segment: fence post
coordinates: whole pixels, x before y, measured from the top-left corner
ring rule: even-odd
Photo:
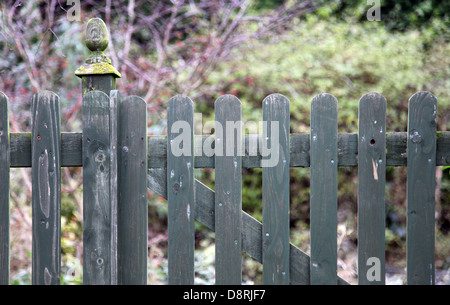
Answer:
[[[116,139],[118,138],[110,133],[117,133],[117,126],[113,124],[110,129],[111,122],[115,117],[111,118],[109,92],[116,89],[115,79],[121,77],[120,73],[110,65],[111,61],[103,53],[109,42],[108,31],[103,21],[98,18],[93,18],[87,22],[85,44],[92,53],[83,65],[74,73],[82,79],[83,105],[83,137],[82,141],[83,149],[82,155],[83,169],[83,219],[84,223],[83,232],[83,283],[88,284],[117,284],[117,234],[116,230],[117,202],[117,196],[112,196],[115,201],[111,201],[110,191],[118,189],[110,183],[117,183],[116,171],[111,172],[111,168],[118,164],[110,164],[111,149],[117,149],[117,143],[111,143],[111,138]],[[104,92],[107,96],[100,94],[98,90]],[[97,91],[90,94],[86,94],[91,91]]]
[[[8,104],[8,98],[0,91],[0,285],[7,285],[9,282],[9,227],[10,223],[9,202],[10,182],[9,184],[10,166],[9,133]]]

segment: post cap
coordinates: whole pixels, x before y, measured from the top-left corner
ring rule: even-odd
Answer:
[[[74,72],[79,77],[90,75],[103,75],[110,74],[119,79],[121,75],[111,64],[111,60],[102,52],[107,48],[109,41],[108,29],[102,19],[98,18],[92,18],[87,22],[85,36],[85,44],[92,53],[88,58],[85,63]]]

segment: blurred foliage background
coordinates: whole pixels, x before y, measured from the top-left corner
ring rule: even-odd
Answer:
[[[40,89],[53,90],[61,97],[62,131],[81,131],[81,82],[73,73],[87,57],[88,51],[82,42],[85,22],[92,17],[102,17],[110,31],[110,44],[106,52],[122,75],[116,86],[125,94],[142,96],[148,104],[148,134],[165,134],[165,104],[170,97],[178,93],[188,95],[195,101],[196,112],[202,112],[204,122],[213,119],[213,103],[221,94],[229,93],[241,98],[244,120],[261,120],[261,102],[265,96],[277,92],[287,96],[291,103],[291,133],[309,133],[310,102],[315,95],[327,91],[339,100],[339,133],[356,133],[358,129],[358,100],[364,94],[375,90],[387,98],[387,132],[406,131],[408,98],[417,91],[429,90],[438,98],[438,130],[449,130],[450,81],[450,5],[449,1],[421,0],[381,1],[381,21],[368,21],[367,11],[374,6],[371,1],[347,0],[319,1],[268,0],[256,1],[247,0],[217,1],[193,0],[154,1],[132,0],[80,0],[80,16],[74,16],[73,6],[58,0],[23,1],[1,0],[0,8],[0,88],[10,99],[10,132],[29,131],[31,122],[31,95]],[[62,168],[62,284],[82,284],[82,168]],[[27,284],[31,282],[31,184],[30,169],[11,169],[11,284]],[[405,282],[406,250],[406,168],[388,166],[386,192],[386,236],[387,284],[401,284]],[[341,167],[339,171],[338,228],[338,274],[351,283],[356,283],[357,205],[357,169]],[[450,168],[436,167],[436,281],[440,284],[450,284]],[[149,283],[164,284],[167,280],[167,202],[148,191],[149,215]],[[309,254],[309,168],[291,168],[291,242]],[[196,284],[214,283],[214,234],[196,222]],[[243,209],[261,221],[261,189],[262,177],[260,169],[244,169]],[[261,266],[245,256],[243,280],[247,283],[261,283]],[[197,178],[214,189],[214,169],[195,171]]]

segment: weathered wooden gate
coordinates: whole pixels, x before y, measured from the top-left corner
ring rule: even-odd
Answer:
[[[430,92],[418,92],[409,99],[408,132],[386,133],[386,99],[378,93],[368,93],[359,100],[359,132],[355,134],[337,134],[337,99],[328,94],[319,94],[311,102],[311,134],[289,134],[289,99],[279,94],[269,95],[262,103],[263,117],[266,127],[259,135],[244,135],[241,131],[241,104],[238,98],[226,94],[215,102],[215,136],[197,136],[193,134],[193,103],[188,97],[177,96],[167,101],[168,136],[146,136],[146,103],[137,96],[121,97],[115,86],[115,79],[120,76],[103,53],[108,44],[106,25],[98,18],[88,22],[86,44],[93,54],[76,73],[82,80],[83,102],[83,133],[60,132],[59,97],[51,91],[40,91],[32,97],[33,121],[31,133],[8,133],[8,98],[0,92],[0,284],[9,284],[9,167],[32,167],[32,199],[33,226],[32,271],[32,284],[60,284],[60,236],[60,167],[83,166],[83,284],[147,284],[147,187],[168,200],[169,268],[169,284],[194,284],[194,219],[215,231],[216,257],[216,284],[241,284],[242,251],[263,264],[263,283],[268,284],[347,284],[337,274],[337,166],[358,167],[358,280],[360,284],[385,284],[385,166],[407,166],[407,284],[434,284],[434,211],[435,167],[450,164],[450,132],[436,132],[437,100]],[[306,254],[289,242],[289,167],[311,167],[311,256]],[[262,224],[242,210],[242,168],[263,167],[263,219]],[[216,168],[215,192],[194,178],[194,168]]]

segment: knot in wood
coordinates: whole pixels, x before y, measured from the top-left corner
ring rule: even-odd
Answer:
[[[413,143],[416,144],[420,143],[422,141],[422,137],[420,133],[416,130],[412,130],[410,133],[410,138]]]
[[[103,152],[101,151],[99,151],[95,156],[95,161],[98,162],[103,162],[105,158],[105,156]]]

